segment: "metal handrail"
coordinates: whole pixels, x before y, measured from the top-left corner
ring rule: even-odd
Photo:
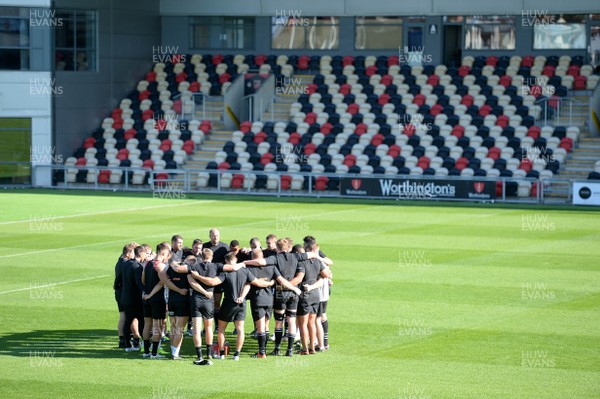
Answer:
[[[64,171],[63,182],[53,186],[68,189],[78,188],[82,189],[135,191],[164,190],[165,185],[173,190],[176,185],[179,191],[187,193],[237,193],[257,195],[296,196],[339,197],[340,192],[322,191],[313,191],[312,186],[319,176],[342,178],[362,178],[371,177],[387,179],[395,179],[426,180],[431,179],[451,181],[456,180],[469,180],[502,182],[502,194],[495,199],[496,202],[514,202],[534,204],[545,204],[544,193],[544,187],[554,181],[531,178],[508,177],[456,176],[391,175],[381,174],[374,175],[300,172],[266,171],[217,170],[197,169],[175,169],[153,170],[148,168],[128,167],[53,165],[38,165],[33,167],[33,175],[39,168],[47,168]],[[149,174],[147,184],[134,184],[125,179],[123,183],[98,183],[98,179],[95,179],[94,184],[88,183],[76,187],[67,182],[67,171],[70,169],[94,171],[98,172],[102,170],[120,170],[126,175],[138,171],[143,171],[144,175]],[[266,190],[257,190],[248,185],[241,189],[223,188],[221,182],[223,174],[244,175],[246,183],[246,176],[255,175],[277,176],[277,192]],[[506,197],[506,186],[508,182],[528,182],[537,184],[538,189],[535,197]],[[307,190],[281,190],[281,177],[286,176],[302,176],[308,180]],[[201,188],[194,185],[201,173],[217,176],[217,188]],[[157,183],[156,175],[163,173],[169,174],[169,179]]]
[[[543,123],[545,127],[550,124],[550,119],[548,115],[549,106],[556,110],[554,118],[557,118],[556,124],[560,124],[561,110],[564,109],[564,102],[568,103],[569,111],[568,116],[569,120],[568,124],[571,125],[573,124],[573,105],[579,105],[583,102],[569,97],[555,97],[551,98],[545,97],[535,101],[535,105],[541,105],[543,109]],[[557,106],[555,107],[550,104],[550,102],[556,102]]]

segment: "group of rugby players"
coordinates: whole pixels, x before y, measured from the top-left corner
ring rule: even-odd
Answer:
[[[161,342],[169,336],[172,359],[181,359],[180,352],[186,326],[192,335],[196,351],[195,365],[212,365],[211,359],[226,359],[225,331],[230,321],[235,324],[236,344],[232,359],[238,361],[244,342],[244,322],[246,310],[246,300],[250,300],[251,311],[255,326],[253,333],[258,342],[258,351],[252,357],[265,358],[267,344],[270,335],[269,322],[272,316],[275,320],[274,348],[270,355],[293,356],[295,339],[299,330],[302,356],[328,350],[328,322],[326,312],[332,275],[329,267],[333,262],[322,252],[313,236],[304,236],[303,245],[293,245],[291,238],[277,238],[273,233],[266,237],[267,248],[263,249],[258,238],[251,238],[248,248],[241,248],[238,241],[234,240],[228,245],[220,240],[220,231],[214,228],[209,231],[210,241],[204,243],[199,239],[195,239],[191,248],[184,247],[182,236],[174,235],[170,241],[158,244],[154,253],[148,245],[140,245],[134,242],[125,245],[115,267],[114,291],[120,314],[119,325],[119,347],[128,352],[141,350],[140,337],[143,341],[143,357],[154,359],[165,358],[158,352]],[[218,320],[217,348],[213,346],[214,319]],[[170,334],[166,333],[166,313],[169,313]],[[202,352],[202,335],[205,335],[206,359]],[[281,346],[285,333],[288,348],[283,352]]]

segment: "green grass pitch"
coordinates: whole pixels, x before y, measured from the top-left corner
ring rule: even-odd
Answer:
[[[597,258],[600,239],[600,212],[581,210],[520,209],[507,207],[407,206],[380,203],[330,202],[191,196],[184,199],[159,199],[147,194],[135,195],[37,191],[2,191],[0,201],[0,398],[385,398],[406,399],[449,398],[600,398],[600,265]],[[331,350],[322,354],[284,358],[251,359],[257,343],[248,336],[240,362],[216,361],[213,367],[193,367],[193,339],[185,337],[181,361],[154,361],[117,349],[116,327],[118,315],[112,291],[113,267],[123,244],[133,240],[153,245],[179,232],[187,246],[195,238],[207,239],[209,227],[220,227],[223,241],[237,239],[245,245],[252,236],[263,238],[269,233],[292,237],[298,243],[307,233],[316,236],[322,248],[334,261],[334,282],[329,309]],[[245,333],[253,330],[249,314]]]

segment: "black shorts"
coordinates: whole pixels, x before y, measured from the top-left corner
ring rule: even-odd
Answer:
[[[284,310],[288,313],[295,313],[297,309],[298,305],[299,297],[294,292],[290,291],[276,291],[275,299],[274,304],[274,310]]]
[[[124,313],[125,311],[126,318],[133,320],[134,319],[138,319],[139,322],[143,322],[143,306],[140,302],[132,305],[123,305]]]
[[[144,317],[153,319],[158,320],[162,320],[166,319],[166,303],[163,301],[158,301],[152,302],[144,301]]]
[[[321,317],[324,313],[326,313],[328,301],[322,301],[324,302],[319,302],[319,305],[317,313],[317,317]]]
[[[117,303],[119,312],[124,312],[124,309],[123,304],[122,306],[120,302],[121,296],[121,291],[119,290],[115,290],[115,299]]]
[[[219,320],[229,322],[237,321],[241,321],[245,320],[246,307],[245,306],[245,300],[243,304],[232,303],[234,304],[228,303],[223,303],[220,309],[219,316]]]
[[[191,317],[201,317],[205,319],[210,319],[214,318],[214,303],[213,299],[204,299],[191,297],[193,298],[190,301],[190,313]]]
[[[184,317],[189,317],[190,315],[190,306],[188,301],[177,301],[175,302],[169,302],[168,310],[169,316]]]
[[[310,302],[306,300],[301,298],[298,303],[297,311],[297,315],[300,316],[304,316],[310,314],[317,314],[319,306],[319,302]]]
[[[270,319],[272,311],[272,307],[270,306],[256,306],[251,300],[251,309],[253,321],[255,322],[261,319],[266,316],[266,317]]]

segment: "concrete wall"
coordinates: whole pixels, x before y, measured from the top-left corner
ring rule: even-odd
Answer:
[[[158,0],[92,0],[84,2],[76,0],[56,0],[55,5],[57,9],[97,10],[98,34],[97,38],[98,54],[97,71],[83,72],[72,72],[56,71],[56,83],[63,87],[64,94],[55,102],[55,140],[58,152],[70,156],[102,121],[136,85],[152,67],[152,48],[161,45],[160,29],[159,4]]]

